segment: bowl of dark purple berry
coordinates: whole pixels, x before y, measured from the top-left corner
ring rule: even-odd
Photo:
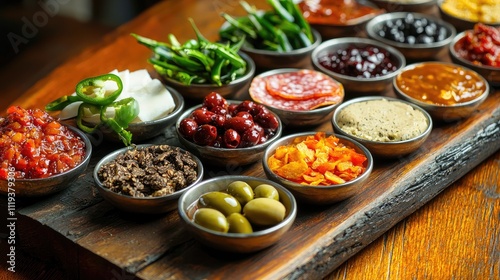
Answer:
[[[442,51],[446,51],[448,46],[456,34],[456,30],[454,26],[440,19],[425,14],[406,12],[397,12],[393,13],[389,13],[377,16],[368,22],[366,26],[366,32],[369,38],[379,41],[398,49],[409,60],[416,61],[435,59]]]
[[[369,94],[377,94],[385,92],[392,83],[393,78],[397,75],[406,64],[406,60],[402,53],[393,47],[372,39],[353,37],[344,37],[325,41],[318,46],[313,52],[311,56],[312,64],[315,69],[324,73],[330,76],[341,83],[344,87],[346,93],[355,93],[364,95]]]

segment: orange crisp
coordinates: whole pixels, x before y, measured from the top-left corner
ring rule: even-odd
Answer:
[[[268,162],[271,171],[282,177],[291,181],[306,185],[317,186],[335,185],[345,183],[354,179],[363,173],[366,169],[365,163],[367,159],[364,155],[357,152],[352,148],[340,143],[338,138],[333,135],[327,136],[325,132],[318,132],[314,135],[296,138],[291,144],[278,147],[273,155],[269,157]]]

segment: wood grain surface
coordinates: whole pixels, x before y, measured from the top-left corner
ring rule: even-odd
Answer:
[[[496,279],[499,274],[499,199],[498,176],[500,137],[499,93],[494,92],[473,117],[466,120],[437,126],[420,151],[407,157],[389,161],[376,161],[376,168],[360,194],[341,203],[321,208],[302,206],[293,229],[277,245],[251,256],[238,256],[222,254],[199,245],[181,227],[176,213],[147,218],[121,213],[102,200],[96,192],[89,172],[68,191],[29,205],[21,210],[19,235],[25,249],[46,261],[59,263],[72,278],[109,278],[134,275],[142,279],[185,278],[255,279],[296,278],[309,279],[325,277],[335,279]],[[240,9],[231,1],[164,1],[138,18],[107,36],[103,41],[63,64],[13,103],[25,107],[41,107],[55,97],[67,94],[81,78],[115,69],[130,69],[151,68],[145,61],[150,52],[136,43],[128,34],[133,32],[154,38],[165,37],[167,33],[175,33],[181,40],[193,37],[187,18],[193,17],[204,34],[210,38],[217,38],[216,31],[221,23],[217,13],[223,10],[235,14]],[[263,177],[261,166],[257,164],[247,169],[238,170],[216,169],[207,172],[211,176],[236,172]],[[103,155],[117,147],[103,145],[96,147],[91,166]],[[176,143],[174,133],[170,130],[154,141]],[[315,129],[331,131],[331,124],[325,124]],[[40,242],[40,236],[47,236],[46,242]],[[470,169],[474,172],[460,180]],[[365,247],[362,252],[350,258]],[[482,162],[479,168],[472,169]]]

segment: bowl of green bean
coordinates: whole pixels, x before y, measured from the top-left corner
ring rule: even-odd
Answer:
[[[240,97],[247,93],[252,79],[255,73],[255,64],[249,56],[243,53],[239,53],[239,55],[245,62],[245,66],[239,75],[233,80],[223,84],[207,83],[185,83],[169,76],[160,74],[167,85],[177,90],[185,99],[193,101],[200,101],[211,92],[216,92],[225,98],[234,99],[241,99]]]
[[[254,75],[256,67],[251,57],[239,50],[244,42],[243,38],[237,42],[228,44],[219,42],[211,42],[202,35],[191,18],[190,21],[197,37],[180,43],[173,34],[168,34],[168,42],[161,42],[135,34],[131,34],[141,44],[152,50],[152,55],[148,60],[167,86],[171,87],[180,93],[185,100],[200,101],[211,92],[217,92],[225,98],[240,99],[239,96],[248,92],[249,85]]]
[[[258,10],[253,6],[244,1],[239,2],[247,13],[247,16],[235,17],[222,12],[222,17],[226,20],[219,30],[219,35],[222,41],[226,41],[235,43],[244,38],[244,42],[241,47],[241,51],[248,55],[255,63],[258,70],[269,70],[283,68],[307,68],[311,66],[310,61],[310,56],[313,50],[321,43],[322,39],[321,34],[309,25],[309,24],[304,18],[298,6],[291,0],[284,1],[268,1],[271,5],[273,9],[265,10]]]

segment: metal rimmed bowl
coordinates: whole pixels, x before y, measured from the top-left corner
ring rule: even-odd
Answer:
[[[330,76],[341,83],[344,87],[346,94],[354,93],[365,94],[380,93],[386,91],[392,80],[406,64],[406,60],[404,56],[401,52],[394,48],[378,41],[371,39],[352,37],[348,37],[344,38],[333,39],[322,42],[312,53],[311,57],[313,68]],[[320,60],[324,57],[330,54],[347,49],[349,46],[354,46],[358,48],[363,48],[369,46],[388,51],[393,59],[397,67],[398,68],[394,71],[378,77],[364,78],[355,77],[337,73],[328,69],[321,65]]]
[[[292,194],[281,185],[263,178],[237,175],[231,175],[206,180],[185,192],[180,198],[178,204],[178,213],[187,228],[198,241],[210,247],[218,250],[239,253],[249,253],[258,251],[277,243],[293,224],[297,213],[297,207],[296,202]],[[224,233],[208,229],[197,224],[192,221],[190,210],[202,194],[214,191],[222,191],[226,189],[228,184],[235,181],[242,181],[248,183],[253,189],[260,184],[268,184],[274,187],[278,191],[280,202],[284,205],[286,210],[284,220],[276,225],[247,234],[239,233]]]
[[[10,192],[9,188],[14,189],[16,197],[39,197],[59,192],[70,187],[72,183],[81,175],[83,174],[89,164],[92,152],[92,145],[88,137],[78,129],[68,125],[66,126],[84,141],[85,145],[85,155],[82,161],[76,166],[70,170],[47,178],[31,179],[0,180],[0,193],[4,195],[8,194]]]
[[[213,91],[217,92],[222,96],[226,98],[236,98],[247,93],[248,88],[256,70],[255,64],[251,57],[245,53],[239,52],[239,55],[247,62],[247,68],[244,75],[225,85],[219,86],[215,84],[194,84],[186,85],[168,77],[162,77],[165,83],[179,92],[186,100],[195,101],[201,101],[208,94]]]
[[[377,6],[390,12],[423,12],[421,13],[427,12],[433,8],[436,4],[438,0],[401,0],[403,1],[397,0],[372,0]]]
[[[439,9],[439,13],[441,18],[445,21],[451,24],[455,27],[458,32],[461,32],[467,30],[472,29],[477,22],[473,20],[456,16],[446,10],[442,5],[447,1],[443,0],[437,0],[437,5]],[[495,14],[497,21],[495,22],[489,21],[491,22],[485,22],[485,24],[493,26],[500,27],[500,18],[498,18],[498,14]],[[473,12],[462,9],[465,7],[460,7],[460,12],[475,14]],[[478,1],[470,1],[475,3],[477,5],[471,5],[471,7],[478,7],[485,4],[479,4]],[[477,11],[478,13],[481,11]],[[456,0],[449,0],[454,1]]]
[[[296,72],[304,69],[288,68],[278,69],[272,70],[262,73],[254,78],[249,89],[249,94],[253,101],[258,102],[268,107],[272,111],[278,115],[283,125],[291,127],[302,127],[319,125],[330,119],[335,109],[344,99],[344,92],[343,85],[330,77],[332,82],[338,85],[340,89],[338,101],[337,103],[323,106],[310,110],[297,110],[278,108],[264,101],[260,102],[256,100],[255,93],[262,79],[273,75],[287,73]]]
[[[172,88],[167,86],[167,88],[171,95],[174,102],[175,106],[172,112],[165,116],[160,119],[142,122],[136,122],[130,123],[127,129],[129,131],[132,133],[132,143],[138,143],[153,138],[163,133],[167,128],[175,123],[178,117],[183,111],[185,102],[183,97],[179,93],[179,92]],[[115,131],[110,128],[106,126],[99,126],[99,130],[103,135],[105,139],[115,142],[121,142]]]
[[[203,179],[204,171],[201,161],[195,156],[188,152],[181,149],[184,153],[184,155],[192,158],[197,164],[197,175],[196,180],[186,187],[171,194],[155,197],[135,197],[125,194],[118,193],[111,190],[103,185],[99,178],[98,173],[102,166],[112,161],[125,152],[130,149],[139,148],[145,148],[154,145],[152,144],[143,144],[132,147],[125,147],[108,154],[99,161],[94,168],[93,175],[94,181],[100,194],[105,200],[118,209],[126,212],[146,214],[159,214],[174,210],[177,208],[177,203],[180,196],[190,188],[191,188]]]
[[[403,156],[413,152],[420,148],[432,131],[433,122],[430,115],[424,110],[418,106],[409,102],[402,100],[393,98],[378,96],[367,96],[365,97],[359,97],[345,102],[338,107],[333,116],[332,121],[332,126],[336,132],[354,139],[365,146],[371,152],[374,157],[393,158]],[[360,103],[360,102],[364,103],[372,101],[380,101],[385,100],[389,102],[395,102],[406,106],[419,113],[426,125],[425,129],[419,134],[408,139],[387,141],[370,139],[364,136],[359,132],[354,134],[350,131],[345,131],[339,123],[339,116],[341,112],[353,104]],[[389,119],[382,119],[375,116],[366,116],[359,116],[365,121],[377,122],[383,126],[388,126],[384,123],[389,123],[396,117],[391,115]],[[358,122],[359,129],[368,129],[373,130],[362,122]],[[403,128],[413,128],[413,123]],[[353,123],[357,123],[359,120],[353,120]],[[390,110],[385,107],[384,106],[385,111]],[[400,133],[401,135],[405,135],[404,133]]]
[[[466,59],[459,55],[459,51],[461,42],[464,38],[468,32],[473,32],[472,30],[468,30],[457,34],[450,44],[449,47],[449,52],[452,62],[466,67],[475,71],[485,78],[491,85],[496,87],[500,85],[500,67],[496,67],[474,63]]]
[[[356,3],[351,2],[347,5],[360,5],[365,7],[369,7],[375,9],[373,13],[367,14],[348,21],[344,24],[326,24],[310,22],[311,27],[319,32],[323,40],[360,35],[364,32],[365,26],[367,22],[377,15],[382,13],[384,11],[380,9],[379,10],[379,6],[374,4],[375,1],[358,0],[354,2]],[[353,9],[350,7],[344,12],[348,12]]]
[[[407,60],[425,60],[432,59],[439,55],[443,50],[444,52],[456,34],[456,30],[453,25],[438,18],[426,14],[402,12],[396,12],[379,15],[375,17],[366,24],[366,31],[369,38],[374,39],[399,50],[404,55]],[[412,15],[415,20],[420,19],[418,20],[424,19],[430,23],[435,23],[438,28],[442,27],[446,30],[446,34],[442,40],[429,43],[418,43],[412,44],[403,42],[399,42],[380,36],[379,31],[390,22],[403,21],[408,15]]]
[[[262,156],[266,147],[281,137],[283,126],[277,115],[271,111],[277,118],[279,122],[278,128],[274,135],[264,142],[251,147],[239,148],[219,148],[211,146],[202,146],[194,143],[183,137],[179,130],[180,122],[184,119],[189,117],[193,111],[201,107],[203,105],[197,105],[185,111],[178,119],[176,125],[176,132],[180,143],[190,151],[199,157],[203,161],[216,166],[242,166],[251,164],[261,159]],[[228,104],[238,104],[242,101],[227,100]]]
[[[373,159],[369,150],[358,142],[348,137],[341,135],[334,135],[340,139],[340,143],[352,148],[357,152],[364,155],[367,159],[364,164],[365,170],[361,175],[354,179],[345,183],[341,184],[325,186],[313,186],[300,184],[286,179],[278,175],[271,170],[268,163],[268,159],[273,155],[278,147],[293,143],[297,139],[301,139],[306,137],[315,135],[317,132],[301,132],[283,137],[269,146],[266,150],[262,159],[262,163],[264,172],[269,179],[282,185],[290,191],[299,202],[310,204],[321,205],[330,204],[344,200],[357,194],[364,183],[370,175],[373,168]],[[326,136],[332,135],[334,133],[326,133]]]
[[[310,46],[303,48],[297,49],[287,52],[280,52],[265,50],[256,49],[243,45],[241,51],[245,53],[254,61],[257,68],[263,70],[282,68],[307,68],[310,64],[310,56],[313,50],[318,47],[322,40],[321,36],[318,31],[312,29],[314,41]]]
[[[401,73],[394,78],[393,85],[394,91],[398,97],[417,105],[427,111],[435,121],[446,122],[451,122],[468,117],[476,111],[479,105],[485,101],[489,94],[490,87],[487,81],[480,75],[476,72],[463,66],[455,64],[443,62],[422,62],[420,63],[412,64],[405,67]],[[449,84],[442,80],[441,82],[430,89],[435,90],[439,90],[439,92],[461,89],[468,90],[468,95],[473,89],[476,90],[483,88],[482,93],[470,100],[466,101],[460,101],[450,105],[435,103],[432,99],[432,92],[423,89],[419,94],[422,95],[418,98],[411,96],[403,89],[398,84],[398,80],[404,75],[410,75],[416,77],[411,71],[420,67],[435,68],[439,66],[447,67],[456,69],[457,80],[463,84]],[[471,81],[471,85],[465,85],[462,83]],[[420,84],[425,83],[425,80],[418,80]],[[426,100],[421,99],[422,96],[426,96]],[[426,76],[421,77],[426,79]]]

